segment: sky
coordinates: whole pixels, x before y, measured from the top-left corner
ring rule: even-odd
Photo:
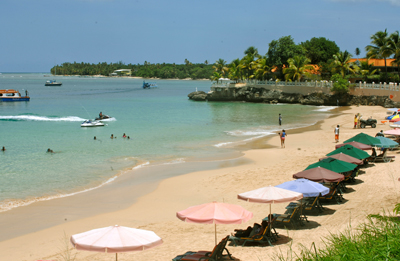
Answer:
[[[324,37],[336,43],[342,51],[347,50],[355,57],[355,49],[359,47],[362,52],[360,57],[365,56],[365,47],[371,42],[370,37],[375,33],[386,29],[390,34],[400,29],[400,0],[286,0],[282,1],[260,0],[133,0],[0,0],[0,72],[49,72],[52,67],[66,62],[109,63],[142,64],[146,61],[152,63],[170,63],[183,64],[186,59],[193,63],[212,63],[221,58],[229,63],[236,58],[243,58],[245,49],[254,45],[263,56],[268,50],[268,43],[290,34],[297,44],[315,37]]]

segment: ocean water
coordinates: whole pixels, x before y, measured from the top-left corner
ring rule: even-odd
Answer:
[[[211,81],[161,80],[153,80],[159,87],[155,89],[141,89],[143,80],[124,78],[64,77],[44,77],[44,73],[21,74],[2,73],[0,77],[0,89],[15,89],[24,94],[27,89],[31,98],[30,102],[0,102],[0,147],[5,146],[6,152],[0,152],[0,211],[5,211],[34,201],[66,196],[87,190],[94,189],[114,180],[125,171],[154,164],[177,164],[187,161],[206,160],[228,156],[235,149],[234,145],[269,135],[281,129],[278,125],[278,113],[283,115],[283,128],[288,130],[314,124],[318,121],[329,116],[331,107],[322,107],[282,104],[275,105],[234,102],[195,102],[188,100],[187,95],[194,90],[210,91]],[[104,127],[88,128],[79,127],[84,119],[94,119],[100,111],[115,118]],[[44,87],[45,81],[51,79],[62,81],[63,85],[59,87]],[[55,153],[45,153],[48,148],[52,149]],[[122,138],[124,132],[130,139]],[[118,138],[110,139],[111,134]]]

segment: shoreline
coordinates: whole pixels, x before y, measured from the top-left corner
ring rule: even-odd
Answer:
[[[117,181],[126,174],[135,175],[130,172],[141,171],[148,171],[141,168],[148,168],[160,166],[167,166],[171,164],[178,166],[196,164],[200,162],[216,167],[215,161],[224,161],[228,162],[237,160],[240,157],[244,155],[244,151],[255,149],[260,149],[275,148],[275,146],[267,145],[268,140],[274,137],[277,131],[274,131],[275,134],[271,134],[260,137],[254,137],[249,140],[245,140],[237,141],[231,144],[221,146],[231,151],[220,154],[209,156],[205,158],[187,158],[182,162],[174,162],[175,160],[164,162],[165,161],[150,162],[142,159],[135,165],[121,169],[114,175],[104,180],[98,180],[91,183],[93,185],[86,185],[81,187],[70,189],[70,190],[60,194],[38,197],[34,196],[24,199],[13,199],[3,201],[0,205],[0,214],[11,210],[29,206],[36,203],[61,199],[71,197],[100,189]],[[291,129],[287,129],[291,133],[298,133],[313,130],[319,126],[323,120],[320,120],[315,123],[304,127],[298,127]],[[335,116],[340,110],[346,110],[345,106],[329,110],[327,110],[335,114],[327,117]],[[212,167],[197,166],[199,170],[204,170],[212,168]],[[193,168],[182,166],[183,172],[187,169],[191,169]],[[0,235],[0,241],[3,239]]]
[[[245,151],[239,162],[219,162],[224,168],[197,171],[196,167],[189,173],[164,179],[155,185],[149,179],[136,189],[143,189],[151,187],[151,192],[144,194],[132,203],[132,191],[125,191],[129,185],[122,182],[120,187],[106,186],[107,195],[120,194],[121,198],[131,202],[130,206],[109,212],[105,211],[86,217],[74,217],[72,213],[58,225],[43,229],[36,223],[24,224],[15,219],[24,216],[26,212],[17,213],[0,222],[2,229],[19,226],[23,226],[21,236],[0,242],[0,250],[9,255],[11,260],[55,259],[59,252],[59,241],[65,232],[68,236],[95,228],[117,224],[151,230],[155,232],[164,240],[164,245],[144,252],[123,253],[121,259],[150,260],[157,258],[161,260],[169,260],[189,250],[212,249],[214,231],[210,226],[184,223],[175,217],[175,213],[190,206],[216,200],[241,205],[254,213],[254,218],[246,224],[236,225],[218,226],[218,240],[224,235],[229,234],[236,228],[243,228],[266,216],[267,205],[243,202],[236,199],[236,194],[267,185],[276,185],[291,179],[291,175],[303,169],[330,151],[334,147],[332,126],[341,125],[341,141],[362,131],[352,129],[353,112],[361,111],[363,115],[374,114],[380,115],[377,119],[384,115],[385,109],[380,107],[351,107],[334,116],[323,120],[315,130],[297,133],[288,133],[286,149],[275,148],[280,145],[278,136],[273,135],[258,143],[266,143],[271,149],[254,149]],[[327,206],[333,214],[308,217],[312,222],[309,229],[289,230],[277,230],[282,235],[289,235],[295,245],[302,241],[307,248],[311,242],[317,241],[317,247],[322,245],[321,238],[330,232],[345,228],[349,222],[349,212],[352,221],[352,225],[362,221],[365,214],[379,212],[386,206],[393,206],[397,196],[392,187],[393,180],[397,178],[395,170],[399,165],[396,161],[389,164],[378,164],[374,167],[365,169],[365,173],[359,176],[362,183],[349,186],[354,191],[343,196],[349,201],[344,204]],[[255,260],[262,256],[265,261],[267,256],[283,247],[285,252],[288,247],[287,242],[275,247],[267,247],[235,248],[228,246],[233,255],[241,260]],[[75,206],[85,208],[81,201],[68,197],[66,206],[60,206],[60,200],[53,200],[48,209],[41,204],[35,208],[35,213],[26,219],[43,218],[51,219],[59,209]],[[78,251],[79,260],[107,260],[107,254]],[[370,186],[375,174],[390,172],[393,178],[382,176],[373,186],[380,184],[373,192]],[[362,129],[369,134],[375,134],[381,127],[385,130],[390,127],[379,124],[377,129]],[[277,204],[273,206],[273,213],[283,213],[285,204]],[[26,232],[26,228],[35,228],[35,232]],[[110,203],[118,202],[113,198]],[[15,251],[24,246],[24,250]],[[93,197],[99,199],[98,193]],[[24,210],[30,206],[19,209]]]

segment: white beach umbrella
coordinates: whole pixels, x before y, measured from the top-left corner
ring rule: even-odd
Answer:
[[[138,229],[115,225],[113,226],[102,228],[92,230],[71,236],[70,240],[74,247],[78,250],[111,253],[116,253],[116,261],[118,258],[118,253],[136,251],[143,251],[159,245],[163,243],[162,239],[155,234],[154,232],[145,230]]]

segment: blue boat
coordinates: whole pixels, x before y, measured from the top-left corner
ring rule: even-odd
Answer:
[[[29,101],[30,99],[30,98],[27,91],[25,91],[26,96],[22,96],[18,91],[11,89],[8,89],[4,90],[0,90],[0,101],[5,102],[24,101]]]
[[[143,83],[143,89],[156,88],[158,87],[156,83],[154,82],[147,82],[147,84],[144,80]]]

